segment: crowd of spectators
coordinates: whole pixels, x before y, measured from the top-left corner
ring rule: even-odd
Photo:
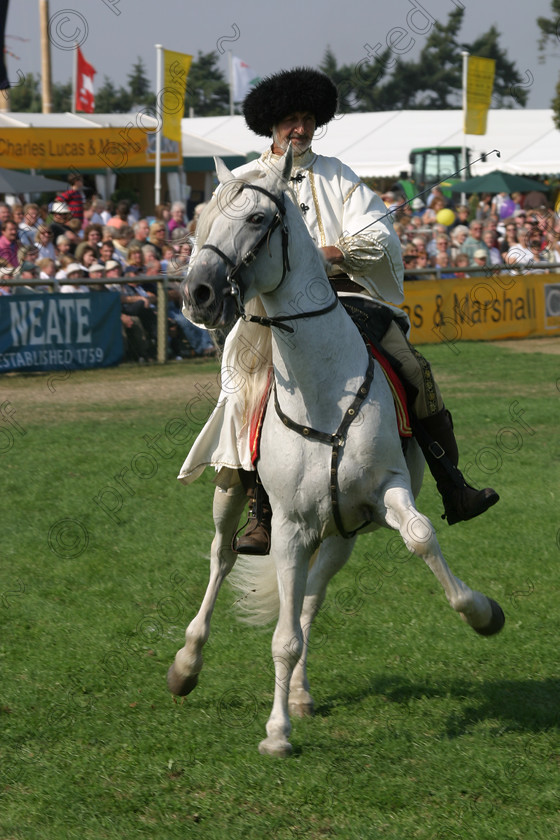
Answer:
[[[554,211],[543,206],[536,208],[523,208],[523,197],[519,194],[484,195],[468,204],[454,203],[447,198],[439,187],[434,187],[424,201],[419,197],[406,204],[404,198],[392,192],[383,193],[382,198],[392,216],[395,229],[401,241],[406,278],[410,280],[437,278],[459,278],[496,272],[515,273],[554,271],[560,262],[560,219]]]
[[[148,278],[167,275],[168,356],[176,359],[197,356],[213,356],[216,351],[210,333],[187,322],[181,311],[180,280],[191,255],[196,219],[187,220],[185,204],[158,205],[152,218],[141,218],[136,206],[122,200],[113,205],[96,197],[85,199],[82,179],[76,172],[68,177],[69,188],[47,206],[0,202],[0,295],[40,292],[79,293],[90,291],[118,291],[121,297],[121,318],[127,360],[149,360],[157,355],[157,284]],[[25,280],[44,280],[43,284],[26,285]]]
[[[215,354],[215,348],[209,333],[189,323],[182,315],[179,282],[191,255],[198,215],[203,205],[196,207],[191,221],[187,217],[184,203],[156,206],[153,217],[142,218],[136,206],[122,200],[113,205],[95,196],[86,200],[81,176],[74,172],[68,176],[68,188],[47,206],[0,202],[0,295],[19,294],[36,290],[80,293],[91,289],[120,291],[123,333],[128,359],[155,359],[157,342],[157,284],[148,278],[168,275],[167,317],[169,338],[168,355],[177,358]],[[524,209],[522,195],[485,195],[469,204],[454,204],[435,186],[424,201],[419,197],[408,203],[393,191],[382,194],[402,246],[406,280],[459,278],[496,271],[519,273],[552,270],[560,263],[560,219],[550,208]],[[9,285],[12,280],[44,280],[43,286]]]

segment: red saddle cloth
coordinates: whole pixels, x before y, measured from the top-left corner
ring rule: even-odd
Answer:
[[[407,404],[406,394],[402,383],[389,362],[377,349],[372,343],[368,342],[370,352],[381,367],[391,390],[393,397],[398,430],[401,438],[412,438],[412,431]],[[260,452],[260,435],[269,397],[272,373],[270,372],[266,388],[258,407],[251,420],[249,436],[252,465],[256,466]]]

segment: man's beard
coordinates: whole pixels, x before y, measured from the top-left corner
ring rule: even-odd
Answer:
[[[285,152],[288,150],[288,143],[291,143],[295,156],[299,156],[305,153],[310,148],[313,138],[307,135],[303,136],[294,135],[286,140],[281,140],[275,132],[273,134],[273,140],[274,144]]]

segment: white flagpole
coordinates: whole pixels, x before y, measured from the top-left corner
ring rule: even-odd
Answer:
[[[71,111],[74,115],[77,112],[76,105],[77,83],[78,67],[78,45],[79,44],[75,43],[75,58],[73,67],[72,86],[72,98]]]
[[[228,50],[228,57],[229,79],[229,93],[230,115],[233,116],[234,114],[234,103],[233,99],[234,95],[233,86],[233,71],[232,54],[231,50]]]
[[[155,205],[160,205],[161,189],[161,137],[163,125],[163,107],[160,107],[161,112],[159,116],[160,120],[156,135],[156,150],[155,173]],[[163,94],[161,93],[162,87],[162,56],[163,46],[160,44],[156,44],[156,95],[162,103]]]

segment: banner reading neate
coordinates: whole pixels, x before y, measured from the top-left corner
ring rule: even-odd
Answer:
[[[117,365],[123,358],[120,293],[116,292],[91,292],[74,294],[24,293],[0,297],[0,373],[15,372],[85,369]]]

